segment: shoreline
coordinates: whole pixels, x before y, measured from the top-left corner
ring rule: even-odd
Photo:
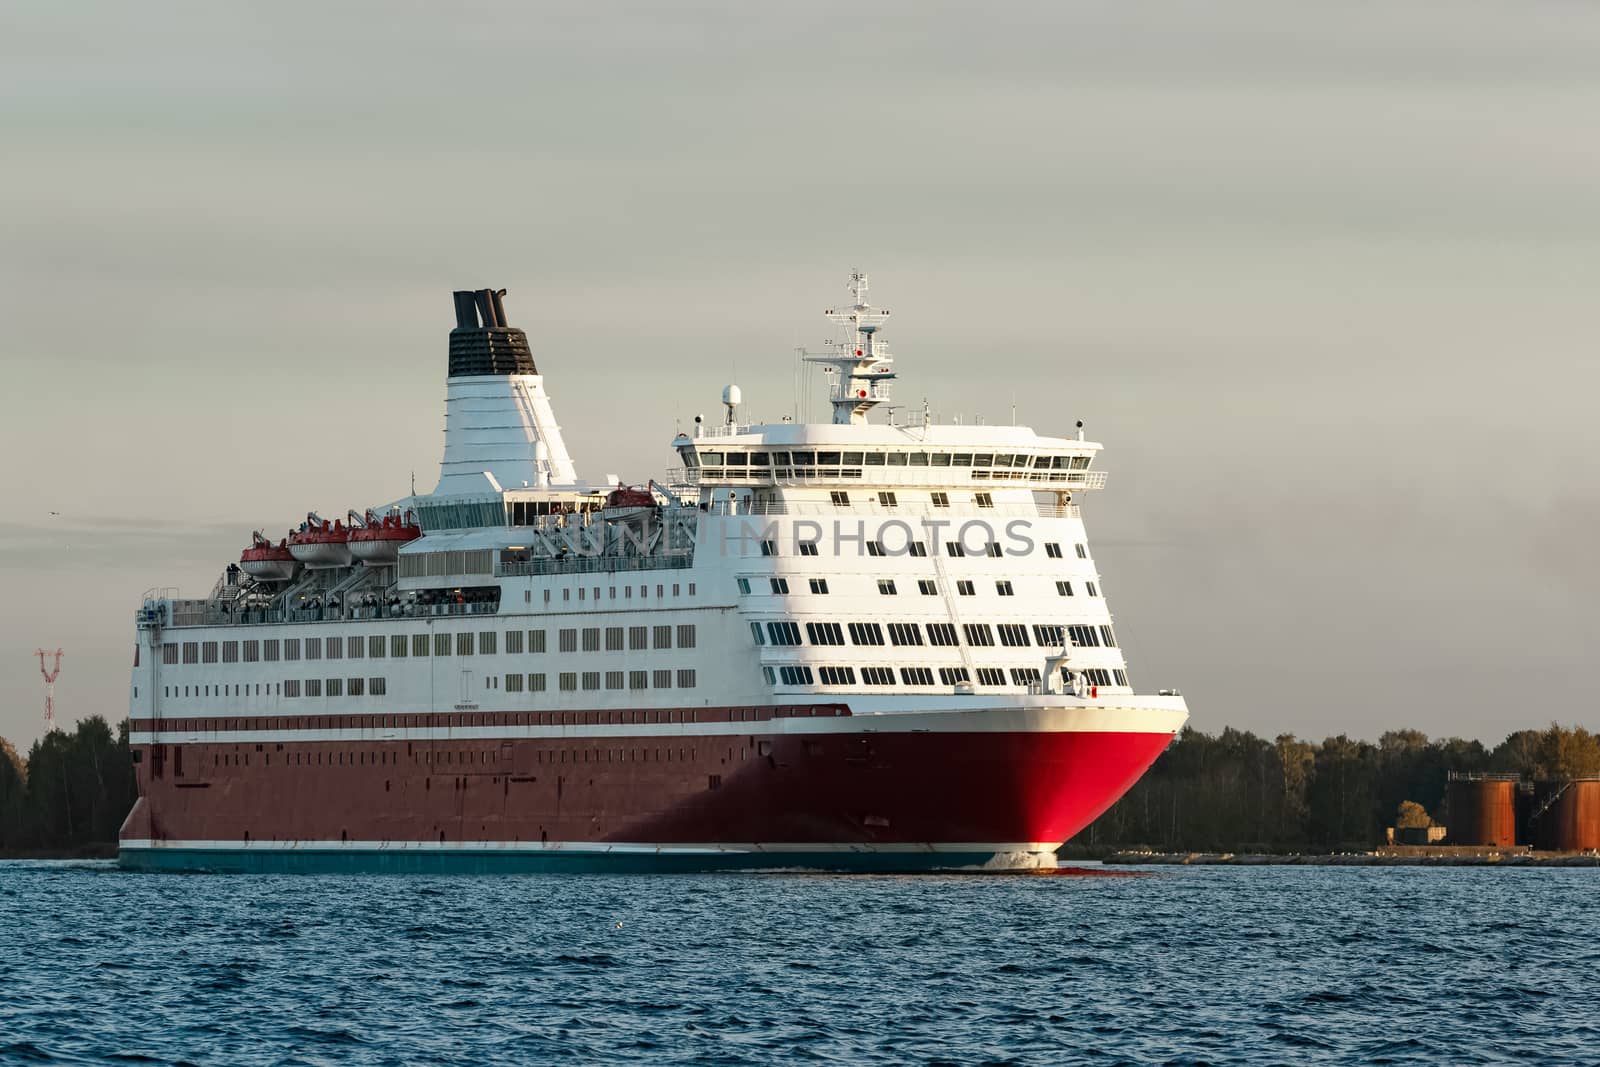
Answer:
[[[1527,848],[1501,848],[1399,846],[1358,853],[1300,854],[1123,851],[1109,853],[1101,861],[1107,865],[1130,866],[1336,866],[1383,867],[1402,866],[1534,867],[1600,867],[1600,853],[1540,852]]]

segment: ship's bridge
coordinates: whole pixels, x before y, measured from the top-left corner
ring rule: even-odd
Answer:
[[[679,474],[683,482],[704,487],[751,487],[850,482],[861,484],[946,486],[1007,485],[1073,491],[1102,488],[1107,475],[1090,468],[1102,445],[1084,440],[1044,437],[1025,427],[946,425],[921,426],[804,424],[728,426],[693,437],[681,433],[672,443],[683,465]]]

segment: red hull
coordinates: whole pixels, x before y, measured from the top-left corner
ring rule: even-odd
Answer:
[[[1060,843],[1079,831],[1124,793],[1164,748],[1172,735],[1162,732],[895,732],[853,728],[819,735],[722,734],[428,741],[306,741],[138,745],[141,800],[122,832],[125,842],[619,843],[745,846],[754,843],[863,846]]]

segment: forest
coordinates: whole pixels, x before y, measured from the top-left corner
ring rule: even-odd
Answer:
[[[1449,772],[1511,772],[1534,778],[1600,776],[1600,735],[1552,724],[1548,729],[1516,731],[1490,750],[1477,740],[1431,739],[1416,730],[1390,730],[1373,743],[1341,735],[1313,743],[1285,733],[1270,740],[1229,728],[1214,736],[1186,727],[1129,793],[1073,840],[1066,851],[1089,854],[1123,848],[1187,851],[1273,852],[1363,850],[1383,842],[1384,828],[1401,820],[1449,822],[1441,808]],[[114,734],[105,719],[91,716],[70,733],[55,731],[35,743],[25,759],[0,737],[0,855],[75,855],[109,851],[137,794],[124,721]]]
[[[1515,731],[1490,750],[1477,740],[1451,738],[1432,740],[1417,730],[1386,731],[1375,744],[1341,735],[1317,743],[1282,734],[1270,740],[1229,728],[1216,736],[1185,728],[1141,780],[1121,800],[1073,840],[1080,849],[1148,848],[1160,851],[1282,852],[1364,850],[1382,843],[1386,827],[1395,825],[1405,803],[1407,824],[1448,823],[1443,803],[1449,772],[1505,772],[1535,778],[1600,776],[1600,738],[1586,730],[1552,724],[1548,729]]]

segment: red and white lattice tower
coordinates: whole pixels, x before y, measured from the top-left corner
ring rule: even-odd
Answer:
[[[42,649],[35,650],[39,658],[40,669],[46,686],[44,721],[46,735],[56,730],[54,707],[54,685],[59,675],[63,650],[58,648],[52,653]],[[46,667],[46,656],[53,656],[52,664]]]

